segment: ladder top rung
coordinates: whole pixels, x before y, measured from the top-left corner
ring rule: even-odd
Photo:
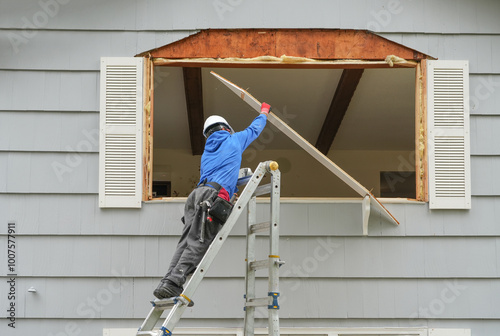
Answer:
[[[256,188],[253,194],[253,196],[259,196],[267,194],[270,194],[272,189],[271,183],[267,183],[269,184],[262,185]]]

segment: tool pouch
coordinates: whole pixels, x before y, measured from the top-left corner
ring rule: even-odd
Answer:
[[[216,220],[222,224],[224,224],[227,220],[231,212],[233,207],[232,203],[220,197],[216,197],[216,198],[208,212],[210,216],[211,216]]]

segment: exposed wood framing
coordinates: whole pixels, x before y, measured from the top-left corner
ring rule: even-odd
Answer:
[[[415,160],[416,182],[416,200],[428,202],[428,182],[427,159],[427,65],[426,60],[422,60],[418,65],[416,69],[415,104],[415,138],[416,142],[415,147]]]
[[[179,59],[153,58],[154,65],[161,66],[186,67],[201,67],[224,68],[268,68],[291,69],[358,69],[381,68],[391,68],[391,65],[385,61],[379,61],[361,60],[319,61],[315,60],[299,62],[286,62],[274,60],[261,61],[253,59],[236,59],[232,58],[226,59]],[[393,68],[401,68],[416,67],[417,62],[406,60],[393,64]]]
[[[143,201],[152,200],[152,193],[153,173],[152,169],[153,159],[153,105],[154,83],[154,66],[150,57],[144,57],[144,107],[143,130]]]
[[[191,145],[193,155],[200,155],[203,153],[204,145],[204,138],[202,134],[203,130],[204,117],[202,87],[202,77],[201,68],[183,68],[184,85],[187,110],[190,135]]]
[[[359,82],[364,71],[364,69],[345,69],[342,74],[321,130],[316,143],[315,147],[324,154],[327,155],[338,131]]]
[[[284,55],[308,58],[320,60],[376,60],[383,61],[389,55],[395,55],[407,60],[420,60],[429,56],[384,38],[371,32],[363,30],[321,29],[239,29],[235,30],[221,29],[208,29],[175,42],[142,54],[150,53],[153,58],[167,58],[171,59],[188,58],[251,58],[265,55],[277,57]]]

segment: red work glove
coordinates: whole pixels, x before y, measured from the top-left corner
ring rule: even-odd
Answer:
[[[259,112],[267,115],[268,115],[268,114],[271,110],[271,106],[268,104],[264,102],[263,102],[261,106],[261,111]]]

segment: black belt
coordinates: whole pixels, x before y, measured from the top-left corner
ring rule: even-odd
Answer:
[[[220,191],[222,188],[223,187],[219,184],[215,182],[207,182],[207,179],[206,179],[201,183],[196,187],[198,187],[209,186],[215,189],[217,190],[215,191]]]

